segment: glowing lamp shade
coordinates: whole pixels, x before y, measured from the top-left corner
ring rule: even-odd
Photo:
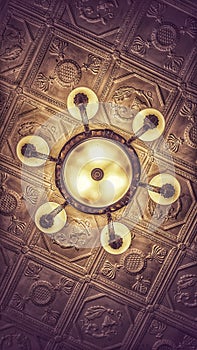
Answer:
[[[58,207],[60,205],[54,202],[47,202],[40,206],[36,212],[35,217],[35,223],[38,229],[43,232],[46,233],[51,234],[55,233],[59,231],[65,226],[67,219],[67,215],[64,209],[57,214],[53,219],[53,224],[52,226],[48,228],[44,228],[40,223],[40,219],[44,216],[42,215],[47,215],[51,213],[52,211]]]
[[[168,198],[166,198],[162,195],[158,193],[148,190],[150,196],[153,201],[159,204],[163,205],[167,205],[171,204],[177,200],[179,198],[181,189],[180,185],[177,179],[173,176],[169,174],[165,173],[157,175],[155,177],[154,176],[150,182],[150,185],[156,186],[161,188],[162,186],[166,185],[170,185],[173,187],[174,193]]]
[[[158,125],[144,132],[139,138],[144,141],[152,141],[160,137],[164,130],[165,126],[165,121],[163,115],[157,110],[152,108],[149,108],[142,110],[136,114],[136,115],[133,121],[133,132],[136,134],[144,125],[145,118],[151,115],[155,116],[158,122]]]
[[[101,234],[100,238],[102,247],[109,253],[111,254],[115,254],[116,255],[121,254],[127,250],[131,244],[131,241],[134,236],[132,236],[130,231],[129,231],[128,227],[118,222],[114,222],[113,225],[115,233],[115,234],[121,238],[122,238],[122,245],[118,248],[112,248],[109,243],[109,232],[108,225],[105,226],[101,232]]]
[[[97,97],[95,93],[90,89],[86,87],[78,87],[71,91],[67,99],[67,107],[71,115],[75,118],[81,121],[81,115],[78,107],[75,105],[74,100],[75,96],[78,94],[84,94],[86,95],[88,99],[88,104],[87,102],[86,108],[88,119],[90,119],[97,113],[99,106],[98,98]]]
[[[98,208],[106,207],[116,202],[125,195],[129,188],[132,178],[132,167],[128,156],[120,146],[113,141],[102,138],[95,138],[93,139],[84,141],[74,148],[69,154],[65,160],[64,165],[64,174],[63,178],[68,190],[69,194],[73,197],[80,203]]]
[[[49,155],[50,152],[49,147],[47,143],[42,137],[35,135],[30,135],[24,137],[18,142],[16,150],[17,155],[20,161],[27,166],[36,167],[43,165],[46,161],[45,159],[41,159],[34,157],[27,157],[24,155],[23,155],[21,151],[23,146],[24,146],[27,144],[31,144],[34,146],[35,146],[37,152],[39,152],[43,154]]]

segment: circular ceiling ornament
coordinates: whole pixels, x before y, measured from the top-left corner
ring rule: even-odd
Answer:
[[[6,216],[8,216],[12,215],[15,211],[17,207],[18,203],[17,199],[16,194],[15,192],[9,190],[8,192],[4,189],[2,190],[0,190],[0,214],[2,214]]]
[[[175,25],[174,24],[165,22],[166,23],[162,23],[158,28],[154,28],[151,36],[152,42],[157,49],[161,51],[168,51],[174,49],[175,45],[176,46],[179,35],[178,31]]]
[[[129,250],[129,253],[124,256],[121,260],[121,266],[122,264],[125,270],[126,271],[131,274],[135,274],[141,272],[146,266],[146,260],[144,255],[142,251],[137,249],[132,248],[132,249]]]
[[[157,341],[155,341],[157,342],[153,345],[152,350],[176,350],[177,348],[175,344],[175,343],[168,339],[162,339]]]
[[[33,303],[34,304],[38,306],[45,306],[53,302],[55,298],[55,293],[54,288],[52,284],[46,281],[37,281],[39,282],[35,282],[31,287],[30,296],[30,298]]]
[[[136,190],[140,176],[140,163],[136,152],[131,146],[126,148],[126,140],[121,136],[111,130],[103,129],[97,129],[92,131],[88,137],[83,133],[76,135],[65,144],[60,152],[56,166],[56,185],[64,197],[73,206],[83,212],[94,214],[101,214],[107,211],[114,211],[119,209],[128,203],[133,196]]]
[[[186,128],[184,132],[184,137],[186,141],[187,144],[192,148],[197,149],[197,129],[196,125],[195,125],[191,123],[190,123]]]
[[[82,74],[81,69],[77,62],[73,60],[69,59],[65,59],[65,60],[59,62],[55,68],[55,72],[57,80],[60,85],[64,87],[68,87],[74,85],[76,85],[81,79]]]

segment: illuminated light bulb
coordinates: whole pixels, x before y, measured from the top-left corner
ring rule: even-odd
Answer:
[[[161,188],[160,193],[155,192],[150,190],[148,190],[150,196],[153,201],[159,204],[163,205],[167,205],[171,204],[177,200],[179,198],[181,189],[180,185],[177,179],[173,176],[169,174],[165,173],[161,174],[159,174],[152,178],[152,179],[149,184],[153,186],[155,186]]]
[[[95,93],[90,89],[86,87],[78,87],[71,91],[67,99],[67,106],[68,110],[73,117],[79,120],[81,120],[81,115],[80,110],[75,103],[76,101],[76,96],[82,94],[87,97],[85,105],[88,119],[91,119],[97,113],[99,106],[98,98],[97,97]]]
[[[28,152],[28,148],[33,149],[47,157],[48,156],[50,152],[49,147],[47,143],[42,137],[35,135],[30,135],[24,137],[18,142],[16,150],[17,155],[20,161],[27,166],[36,167],[43,165],[46,161],[47,160],[43,158],[43,159],[35,157],[26,156],[25,153],[28,155],[26,152]]]
[[[142,110],[135,115],[133,122],[133,132],[137,135],[135,136],[144,141],[152,141],[160,137],[162,134],[164,130],[165,126],[165,121],[163,115],[157,110],[153,108],[148,108],[143,110]],[[139,132],[143,130],[143,133]]]
[[[131,242],[134,237],[129,230],[128,227],[121,223],[117,222],[113,222],[113,225],[115,234],[116,244],[110,243],[109,240],[110,240],[109,235],[109,227],[110,226],[106,225],[101,232],[101,234],[100,238],[102,247],[109,253],[111,254],[115,254],[116,255],[121,254],[127,250],[130,246]]]
[[[59,211],[57,215],[54,216],[49,214],[51,214],[56,209],[61,206],[60,205],[54,202],[47,202],[40,206],[36,212],[35,217],[35,223],[38,229],[43,232],[46,233],[51,234],[55,233],[59,231],[65,226],[67,219],[67,215],[64,209],[63,208]]]

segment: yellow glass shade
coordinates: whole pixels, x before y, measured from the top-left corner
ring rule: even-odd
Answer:
[[[150,196],[153,201],[159,204],[163,205],[167,205],[171,204],[177,200],[179,198],[181,189],[180,185],[177,179],[173,176],[169,174],[165,173],[161,174],[159,174],[152,178],[151,182],[150,180],[150,185],[161,187],[166,184],[171,184],[174,188],[175,192],[174,195],[169,198],[166,198],[161,195],[161,194],[148,190]]]
[[[77,94],[82,93],[88,96],[88,103],[86,107],[86,108],[88,119],[90,119],[97,113],[99,106],[98,99],[95,93],[90,89],[86,87],[78,87],[71,91],[67,99],[67,107],[71,115],[75,118],[79,120],[81,120],[81,115],[79,109],[74,103],[74,98]]]
[[[133,132],[136,134],[141,127],[143,127],[144,123],[145,117],[152,114],[156,116],[158,119],[158,124],[155,128],[147,130],[147,131],[138,138],[144,141],[152,141],[160,137],[164,130],[165,126],[165,121],[163,115],[157,110],[152,108],[148,108],[143,110],[142,110],[136,114],[136,115],[133,121]]]
[[[132,179],[132,167],[129,159],[126,153],[120,146],[113,141],[102,138],[95,138],[87,140],[80,144],[72,150],[64,162],[64,171],[63,176],[67,189],[71,196],[75,198],[79,202],[86,205],[97,207],[106,207],[117,201],[124,196],[128,190]],[[103,177],[98,181],[94,180],[91,175],[92,171],[97,168],[101,169],[103,172]]]
[[[49,155],[50,152],[49,147],[47,143],[42,137],[35,135],[30,135],[24,137],[18,142],[16,150],[17,155],[20,161],[27,166],[36,167],[43,165],[46,161],[45,159],[41,159],[33,157],[29,158],[22,155],[21,151],[22,147],[26,144],[32,144],[36,147],[36,151],[44,154]]]
[[[118,255],[116,254],[121,254],[127,250],[130,246],[131,244],[131,240],[132,240],[134,236],[132,235],[131,234],[128,228],[128,227],[123,224],[118,222],[115,222],[113,223],[115,234],[122,238],[123,242],[122,246],[121,247],[116,249],[111,247],[109,244],[109,234],[108,225],[105,226],[101,232],[101,236],[100,237],[102,247],[108,252],[108,253]]]
[[[40,225],[40,218],[44,215],[49,214],[60,205],[54,202],[47,202],[40,206],[36,212],[35,217],[35,223],[38,229],[43,232],[46,233],[51,234],[55,233],[59,231],[63,228],[66,223],[67,219],[67,215],[64,209],[60,212],[54,217],[54,222],[52,226],[48,228],[45,228]]]

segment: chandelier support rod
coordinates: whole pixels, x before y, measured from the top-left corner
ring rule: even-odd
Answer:
[[[113,223],[113,219],[112,218],[111,213],[108,212],[107,214],[108,224],[109,237],[109,241],[114,241],[115,239],[115,231]]]
[[[127,144],[130,144],[131,143],[141,136],[147,131],[150,129],[147,124],[143,125],[135,134],[135,135],[132,136],[128,139]]]
[[[65,201],[65,202],[61,204],[50,212],[50,213],[42,215],[40,219],[40,225],[44,228],[49,228],[53,226],[54,222],[54,218],[69,204],[68,200]]]
[[[37,151],[35,146],[34,145],[30,143],[27,143],[23,145],[21,149],[21,154],[26,157],[29,158],[35,158],[47,160],[54,162],[57,162],[58,160],[58,159],[51,156]]]
[[[89,123],[87,113],[86,107],[85,107],[84,103],[80,104],[78,106],[80,113],[82,121],[85,131],[85,133],[88,133],[90,131],[89,127]]]
[[[147,184],[148,183],[139,182],[139,186],[143,187],[150,191],[157,193],[161,195],[165,198],[169,198],[173,196],[175,192],[174,186],[173,186],[169,183],[163,184],[161,187],[153,185]]]

